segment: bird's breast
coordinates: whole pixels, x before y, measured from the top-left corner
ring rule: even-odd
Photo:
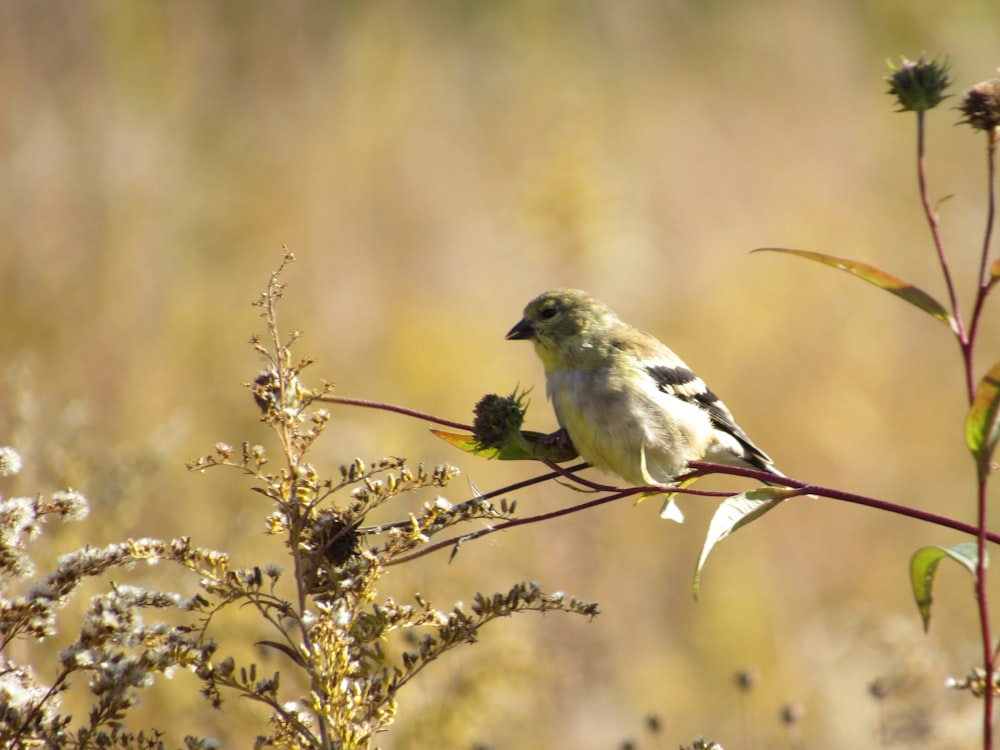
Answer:
[[[596,467],[615,474],[635,484],[645,483],[642,468],[643,458],[650,477],[666,483],[684,470],[688,461],[701,457],[705,450],[704,441],[710,433],[707,416],[694,406],[666,394],[641,378],[630,378],[605,370],[587,372],[578,370],[550,372],[547,382],[548,392],[560,424],[567,432],[581,456]]]

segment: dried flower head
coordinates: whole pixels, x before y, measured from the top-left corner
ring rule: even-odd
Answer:
[[[922,112],[936,107],[946,96],[944,92],[951,83],[947,61],[936,57],[929,60],[923,55],[915,62],[902,57],[899,67],[889,62],[892,74],[885,78],[890,87],[887,93],[895,97],[899,106],[898,111],[913,111]]]
[[[509,442],[512,436],[519,435],[524,419],[526,407],[525,394],[516,392],[504,397],[494,394],[484,396],[475,406],[474,415],[473,430],[477,446],[482,449],[501,448]]]
[[[285,381],[283,385],[278,372],[272,367],[258,374],[250,386],[254,399],[258,406],[265,415],[277,410],[282,403],[289,414],[294,414],[304,406],[303,402],[309,398],[309,393],[302,385],[295,373],[284,371]],[[282,399],[282,388],[284,384],[284,399]]]
[[[958,124],[968,124],[974,129],[986,131],[992,131],[1000,127],[1000,79],[992,79],[977,84],[964,94],[961,104],[958,108],[964,117]]]
[[[272,370],[265,370],[257,375],[251,387],[254,399],[258,406],[265,414],[280,400],[279,395],[278,375]]]
[[[22,467],[22,460],[20,454],[14,449],[3,445],[0,449],[0,476],[10,476],[18,474]]]
[[[318,551],[331,565],[339,566],[358,554],[362,537],[358,530],[360,522],[350,525],[334,520],[323,527],[322,544]]]

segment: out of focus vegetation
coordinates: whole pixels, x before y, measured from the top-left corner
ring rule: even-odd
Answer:
[[[585,287],[676,349],[722,394],[744,428],[792,476],[973,520],[970,463],[962,438],[965,398],[954,348],[931,321],[883,295],[788,258],[746,255],[761,244],[800,247],[867,260],[937,292],[939,287],[913,181],[913,123],[892,113],[882,80],[887,56],[946,51],[959,90],[990,75],[1000,62],[1000,11],[990,2],[760,3],[398,2],[377,3],[3,3],[0,10],[0,346],[3,357],[0,442],[20,450],[26,469],[0,485],[4,497],[73,485],[92,500],[87,521],[47,532],[35,557],[131,537],[191,534],[196,544],[230,550],[236,564],[282,562],[286,550],[262,534],[267,502],[222,473],[188,474],[183,463],[217,442],[269,439],[245,388],[260,364],[245,340],[261,326],[250,301],[285,244],[297,253],[282,321],[307,332],[298,353],[320,359],[310,372],[335,383],[337,393],[387,400],[466,420],[480,395],[535,385],[527,428],[554,427],[531,350],[502,341],[524,303],[544,288]],[[960,746],[977,737],[978,705],[942,687],[945,676],[964,674],[980,653],[966,578],[947,571],[938,586],[934,630],[924,637],[907,582],[907,560],[915,546],[965,541],[928,527],[831,502],[799,500],[728,542],[712,558],[698,605],[690,601],[690,575],[712,507],[687,501],[684,527],[658,522],[655,503],[615,506],[501,535],[396,570],[382,583],[389,593],[419,590],[440,602],[531,578],[602,603],[600,618],[529,618],[500,624],[477,646],[433,664],[420,698],[403,706],[384,747],[617,747],[627,736],[654,748],[709,734],[727,747]],[[454,462],[483,490],[516,480],[524,466],[474,461],[453,451],[411,419],[337,407],[313,462],[404,456],[411,462]],[[930,121],[931,173],[950,247],[977,248],[982,228],[982,142],[940,117]],[[261,717],[235,700],[212,712],[181,673],[145,694],[139,719],[149,725],[249,745]],[[518,495],[521,510],[565,504],[550,488]],[[972,279],[977,254],[951,256],[956,279]],[[1000,328],[991,309],[980,336],[996,341]],[[465,500],[466,490],[453,482],[448,498]]]

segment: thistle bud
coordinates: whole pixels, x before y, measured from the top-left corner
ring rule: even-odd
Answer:
[[[477,445],[481,448],[501,448],[513,439],[519,438],[525,410],[524,395],[516,392],[509,396],[503,397],[493,394],[485,396],[475,405],[473,431]]]
[[[888,94],[895,97],[899,106],[897,111],[913,111],[922,112],[936,107],[945,97],[944,91],[951,83],[947,61],[936,58],[929,60],[922,55],[917,61],[911,61],[903,57],[898,68],[890,62],[889,66],[893,73],[884,79],[890,84]]]

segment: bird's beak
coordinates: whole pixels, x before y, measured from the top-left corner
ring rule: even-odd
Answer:
[[[527,319],[522,319],[507,333],[505,338],[509,340],[533,339],[535,335],[535,331],[531,323]]]

